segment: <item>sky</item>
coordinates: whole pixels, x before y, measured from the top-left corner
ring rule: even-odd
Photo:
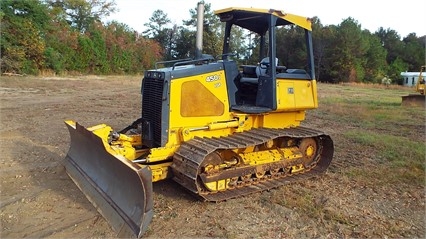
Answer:
[[[353,0],[349,1],[341,0],[205,0],[206,3],[210,3],[212,10],[217,10],[230,7],[235,7],[271,9],[277,9],[286,12],[307,17],[312,17],[317,16],[323,25],[337,25],[350,16],[360,24],[362,29],[366,29],[373,33],[380,28],[395,30],[402,38],[411,33],[416,33],[417,37],[426,36],[426,20],[424,12],[426,8],[426,0]],[[164,11],[173,24],[182,25],[182,20],[186,20],[190,18],[189,10],[197,8],[197,3],[201,0],[115,0],[118,10],[117,12],[110,15],[105,21],[115,20],[126,24],[138,32],[142,32],[147,28],[143,25],[148,22],[154,11],[159,9]]]

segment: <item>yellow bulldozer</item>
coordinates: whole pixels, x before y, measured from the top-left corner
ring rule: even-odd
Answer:
[[[404,96],[402,96],[402,105],[405,106],[419,106],[424,108],[426,99],[425,92],[425,80],[423,76],[423,72],[425,72],[426,68],[426,64],[425,66],[421,66],[419,75],[416,84],[414,88],[415,93]]]
[[[317,85],[315,77],[311,22],[309,18],[293,15],[279,10],[231,7],[214,12],[225,24],[223,54],[215,58],[205,54],[197,54],[195,58],[155,64],[157,68],[145,71],[141,87],[142,117],[121,131],[116,131],[104,123],[86,128],[71,120],[65,122],[69,130],[71,141],[69,151],[65,160],[65,167],[69,175],[81,190],[114,229],[119,237],[142,237],[153,216],[153,182],[170,178],[202,200],[217,202],[275,188],[296,180],[306,180],[325,171],[333,159],[334,148],[332,138],[321,130],[301,126],[307,110],[318,108]],[[232,37],[231,30],[235,27],[246,29],[259,37],[259,63],[252,65],[239,65],[232,58]],[[298,66],[283,66],[278,62],[285,57],[277,54],[277,29],[282,27],[299,31],[306,59]]]

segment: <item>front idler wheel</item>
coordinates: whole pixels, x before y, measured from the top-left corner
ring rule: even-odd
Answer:
[[[313,138],[304,138],[306,139],[302,139],[299,144],[299,149],[303,155],[303,165],[305,168],[309,168],[314,164],[318,154],[318,145],[317,141]]]

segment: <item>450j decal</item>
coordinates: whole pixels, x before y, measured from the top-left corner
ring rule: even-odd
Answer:
[[[206,77],[206,82],[211,82],[220,80],[220,76],[218,75],[211,75]]]

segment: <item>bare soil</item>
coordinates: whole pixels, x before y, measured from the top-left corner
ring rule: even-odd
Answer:
[[[412,184],[374,183],[374,178],[362,180],[351,176],[351,172],[372,170],[380,166],[372,149],[355,145],[343,135],[344,129],[362,127],[342,121],[330,119],[325,113],[325,108],[321,107],[313,113],[309,113],[305,125],[321,129],[330,134],[335,143],[334,161],[326,174],[308,181],[296,182],[284,187],[218,203],[200,202],[172,180],[167,180],[154,184],[154,204],[155,216],[145,236],[158,238],[207,237],[234,238],[378,238],[425,238],[425,198],[424,185]],[[69,136],[63,120],[72,119],[85,126],[106,123],[119,130],[141,116],[140,76],[116,77],[83,76],[70,78],[2,77],[0,81],[0,114],[1,118],[0,137],[0,179],[1,201],[0,206],[1,238],[97,238],[114,237],[114,232],[67,175],[61,163],[69,148]],[[323,88],[319,85],[319,95],[331,94],[330,87]],[[424,130],[416,137],[425,139]]]

